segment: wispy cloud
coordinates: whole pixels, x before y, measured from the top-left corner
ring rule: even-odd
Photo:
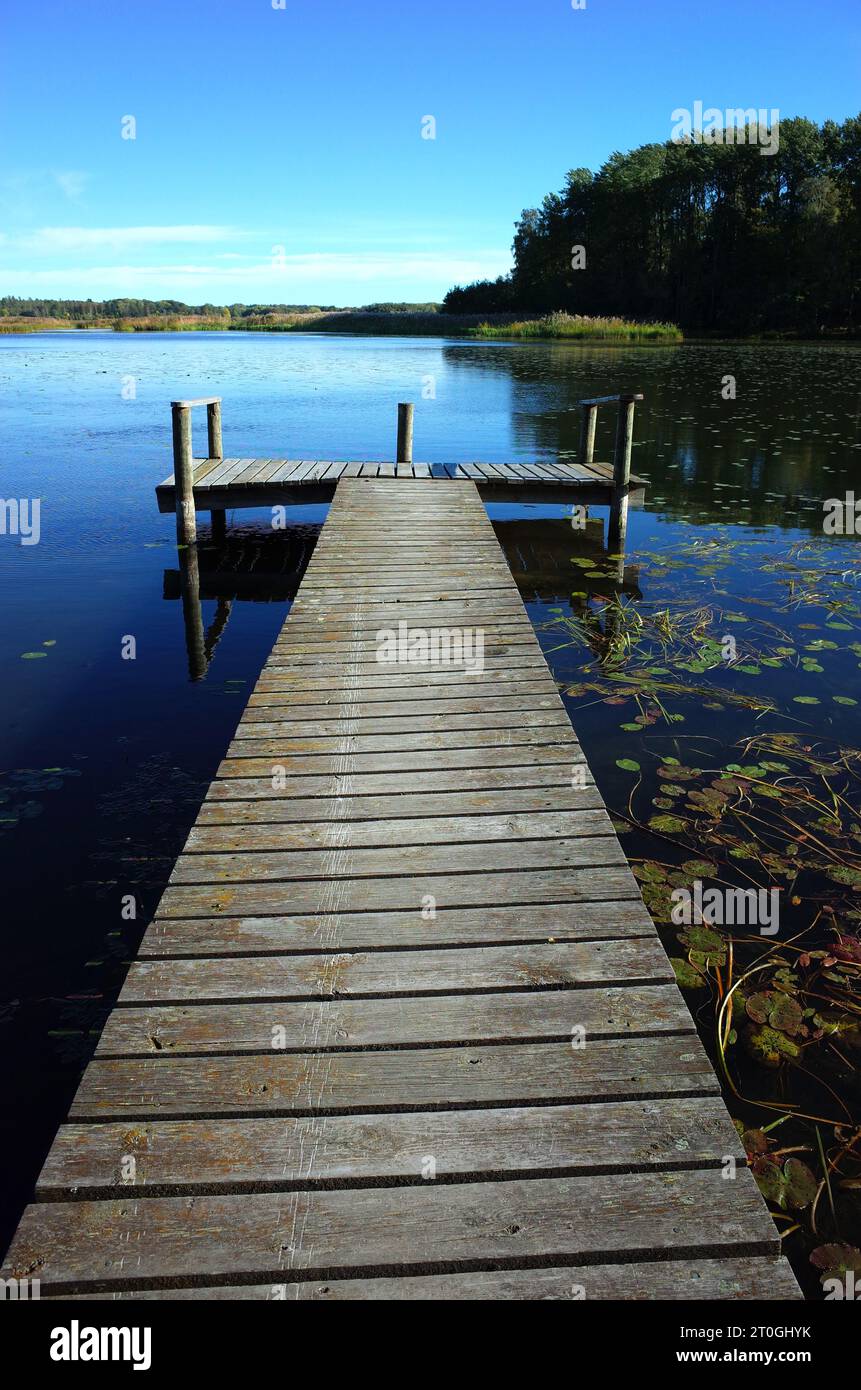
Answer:
[[[510,266],[510,253],[502,250],[489,250],[461,256],[438,252],[363,253],[307,252],[254,260],[242,258],[241,265],[217,255],[212,262],[200,263],[191,262],[155,265],[112,265],[68,267],[30,271],[19,269],[2,271],[3,284],[43,285],[61,278],[69,286],[90,286],[98,281],[121,282],[129,286],[158,283],[174,285],[181,281],[191,285],[206,279],[257,284],[264,283],[287,292],[291,283],[389,280],[406,282],[432,277],[451,282],[504,273]]]
[[[228,240],[234,234],[230,227],[201,224],[186,224],[171,226],[142,226],[115,228],[91,228],[68,226],[44,227],[27,234],[6,240],[6,245],[18,250],[50,255],[100,251],[113,251],[124,254],[136,249],[177,244],[204,245]]]
[[[91,177],[88,172],[76,170],[53,171],[53,178],[63,193],[72,201],[77,201],[82,195]]]

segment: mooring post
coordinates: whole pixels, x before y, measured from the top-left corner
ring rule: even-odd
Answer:
[[[587,465],[591,465],[593,457],[597,419],[597,405],[592,403],[583,403],[581,407],[581,423],[579,449],[579,463]]]
[[[619,400],[613,468],[614,473],[608,532],[608,548],[611,553],[624,551],[627,528],[628,500],[635,406],[637,400],[643,396],[621,396]]]
[[[209,400],[207,407],[208,456],[211,459],[223,459],[223,454],[221,415],[221,403],[219,399]],[[216,509],[211,511],[211,530],[213,540],[221,544],[226,538],[226,513],[224,509]]]
[[[176,502],[177,540],[179,545],[193,545],[196,541],[196,520],[193,489],[193,472],[191,414],[190,406],[182,402],[172,402],[172,411],[175,498]]]
[[[414,407],[413,403],[398,403],[397,455],[396,460],[397,464],[411,465],[413,453],[413,425]],[[406,471],[410,472],[411,468],[407,467]]]
[[[210,459],[221,459],[223,455],[221,416],[221,404],[219,399],[213,399],[208,402],[207,407],[208,455]]]

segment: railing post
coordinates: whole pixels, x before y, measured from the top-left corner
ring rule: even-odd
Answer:
[[[221,459],[223,455],[221,417],[221,404],[219,400],[211,400],[207,406],[208,454],[209,459]]]
[[[191,411],[189,405],[173,402],[172,407],[173,445],[177,530],[178,545],[193,545],[196,541],[196,520],[193,489],[193,473]]]
[[[208,455],[210,459],[223,459],[223,451],[221,417],[221,400],[211,400],[207,407]],[[226,513],[224,509],[215,509],[210,512],[212,539],[218,543],[226,541]]]
[[[396,460],[397,464],[411,465],[413,452],[413,422],[414,408],[413,403],[398,403],[397,455]]]
[[[597,405],[587,404],[581,407],[581,424],[579,450],[579,463],[587,465],[591,464],[593,458],[597,418]]]
[[[608,549],[613,553],[624,549],[627,525],[629,484],[635,408],[635,397],[620,397],[619,402],[613,467],[614,471],[613,489],[608,530]]]

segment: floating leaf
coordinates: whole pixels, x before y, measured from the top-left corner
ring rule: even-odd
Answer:
[[[703,988],[707,986],[707,981],[702,974],[687,961],[681,958],[671,957],[670,963],[675,973],[677,984],[682,988]]]
[[[692,878],[702,878],[715,877],[717,874],[717,868],[715,864],[707,860],[690,859],[683,862],[682,868],[687,875]]]
[[[846,1244],[834,1243],[819,1246],[812,1251],[809,1258],[811,1263],[817,1268],[823,1271],[825,1276],[842,1276],[850,1271],[861,1275],[861,1251],[857,1247]]]
[[[636,760],[625,758],[615,760],[617,767],[625,771],[638,772],[641,770],[640,764]]]
[[[796,1060],[800,1055],[800,1048],[783,1034],[767,1025],[751,1030],[747,1038],[748,1047],[754,1058],[770,1068],[779,1067],[784,1060]]]
[[[663,833],[673,834],[682,833],[686,828],[686,822],[682,819],[676,816],[669,814],[663,813],[651,817],[648,823],[652,829]]]
[[[807,1165],[795,1157],[790,1157],[783,1168],[786,1203],[794,1209],[800,1210],[808,1206],[815,1198],[818,1187],[817,1180]]]

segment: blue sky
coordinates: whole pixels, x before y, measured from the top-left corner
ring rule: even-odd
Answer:
[[[672,110],[704,106],[778,108],[782,116],[843,119],[861,109],[861,5],[853,0],[590,0],[581,10],[562,0],[282,0],[118,0],[5,0],[0,28],[0,293],[98,298],[117,295],[216,302],[366,303],[380,299],[439,299],[451,284],[507,271],[514,220],[578,166],[597,168],[612,151],[670,137]],[[122,118],[135,117],[135,139],[122,139]],[[422,139],[422,120],[435,117],[436,139]]]

